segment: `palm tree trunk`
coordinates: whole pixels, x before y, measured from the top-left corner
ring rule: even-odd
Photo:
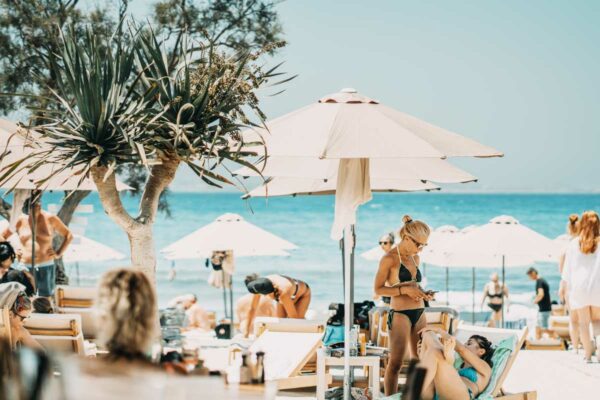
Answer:
[[[106,175],[109,170],[105,167],[93,167],[92,176],[98,189],[99,196],[105,211],[127,235],[130,241],[131,259],[132,266],[145,272],[151,280],[155,282],[156,262],[153,234],[153,226],[158,207],[160,195],[174,179],[176,171],[179,165],[179,160],[174,159],[164,159],[161,164],[156,165],[151,168],[140,202],[139,215],[135,218],[129,215],[123,205],[116,187],[115,174]]]

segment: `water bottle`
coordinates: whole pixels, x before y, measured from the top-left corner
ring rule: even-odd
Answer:
[[[358,344],[360,328],[359,325],[353,325],[352,329],[350,331],[350,356],[357,356],[358,354],[359,342]]]

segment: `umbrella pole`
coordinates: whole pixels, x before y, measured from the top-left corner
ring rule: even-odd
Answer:
[[[229,275],[229,303],[230,311],[229,309],[231,325],[230,330],[230,337],[231,339],[234,335],[234,329],[235,325],[234,325],[233,304],[233,282],[232,275]]]
[[[473,267],[472,270],[472,323],[474,326],[475,322],[475,314],[474,316],[475,308],[475,284],[476,286],[475,279],[475,267]]]
[[[504,301],[504,297],[505,277],[505,255],[503,255],[502,258],[502,286],[501,291],[502,289],[502,295],[501,299],[502,299],[501,303],[502,307],[502,328],[506,327],[505,326],[505,316]]]
[[[352,230],[351,226],[346,226],[344,229],[343,241],[342,245],[343,249],[344,271],[344,301],[345,305],[344,310],[344,383],[343,388],[344,396],[344,400],[351,400],[350,358],[350,332],[352,321],[350,311],[351,290],[350,286],[351,278],[351,248],[353,247],[352,240]]]
[[[446,267],[446,304],[449,305],[449,267]]]

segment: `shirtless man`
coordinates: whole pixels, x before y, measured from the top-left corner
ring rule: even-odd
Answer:
[[[42,210],[41,203],[41,192],[35,190],[26,202],[24,208],[24,213],[30,215],[23,215],[16,221],[16,232],[23,247],[17,251],[17,257],[19,262],[18,269],[27,270],[33,270],[39,296],[47,297],[54,295],[55,283],[55,267],[54,260],[62,257],[73,238],[72,233],[58,217]],[[52,240],[55,232],[64,238],[60,247],[55,251],[52,246]],[[35,245],[35,255],[32,254],[32,226],[34,221],[32,215],[35,215],[35,226],[36,230]],[[13,234],[8,226],[1,235],[0,240],[5,240]]]

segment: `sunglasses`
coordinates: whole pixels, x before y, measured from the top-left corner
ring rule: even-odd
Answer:
[[[28,319],[29,319],[29,316],[23,316],[17,313],[15,314],[18,318],[19,316],[20,321],[23,322]]]
[[[418,250],[420,250],[424,248],[424,247],[428,245],[428,243],[421,243],[416,240],[412,237],[407,235],[407,236],[416,246]]]
[[[381,241],[380,240],[379,245],[386,245],[391,243],[388,241]]]

